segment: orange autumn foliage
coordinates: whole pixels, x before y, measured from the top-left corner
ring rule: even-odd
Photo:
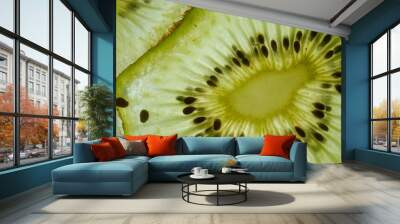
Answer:
[[[20,120],[20,148],[24,150],[25,145],[38,144],[46,144],[48,137],[48,118],[43,118],[21,117]],[[21,113],[26,114],[37,114],[46,115],[48,109],[47,104],[36,105],[30,100],[25,88],[21,87],[20,90],[20,109]],[[0,146],[7,148],[13,147],[13,116],[0,116]],[[13,86],[9,85],[4,93],[0,93],[0,111],[4,112],[8,112],[12,113],[14,106],[14,96]],[[56,138],[59,134],[59,128],[56,124],[52,127],[54,131],[53,138]],[[58,109],[54,113],[59,114]]]

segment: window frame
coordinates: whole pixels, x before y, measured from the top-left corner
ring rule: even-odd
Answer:
[[[82,19],[65,0],[59,0],[63,5],[71,11],[71,16],[70,20],[72,29],[71,32],[71,59],[68,59],[54,52],[53,37],[53,23],[54,19],[53,14],[54,7],[53,0],[48,0],[49,4],[49,48],[47,49],[20,35],[20,0],[13,0],[14,19],[14,30],[12,31],[0,26],[0,34],[13,40],[14,47],[12,56],[13,56],[12,73],[14,81],[14,108],[13,112],[4,112],[0,111],[0,115],[5,117],[10,116],[13,120],[13,166],[0,168],[0,172],[21,167],[45,162],[50,160],[59,159],[72,156],[74,151],[76,121],[81,119],[75,116],[75,108],[72,107],[70,116],[61,116],[53,115],[53,59],[57,60],[71,67],[71,82],[72,86],[70,90],[72,94],[71,105],[75,104],[75,69],[87,74],[89,78],[88,86],[92,86],[92,73],[91,69],[92,61],[91,53],[92,43],[91,44],[92,31]],[[46,86],[48,101],[48,111],[46,115],[21,113],[20,108],[20,59],[20,45],[22,44],[48,56],[49,61],[48,66],[48,83]],[[47,149],[48,153],[47,157],[40,161],[31,163],[21,164],[20,157],[20,127],[20,119],[25,117],[28,118],[46,118],[48,123]],[[53,156],[54,149],[53,144],[53,121],[60,120],[71,121],[71,152],[69,155]],[[88,55],[89,67],[86,69],[75,63],[75,18],[81,23],[88,32]],[[33,82],[36,83],[36,70],[33,70]],[[30,80],[30,73],[26,73],[27,81]],[[38,79],[39,83],[41,83],[41,79]]]
[[[370,150],[383,152],[395,154],[400,154],[400,152],[396,152],[392,151],[392,121],[396,121],[400,120],[400,117],[393,117],[392,115],[391,86],[391,82],[392,76],[399,72],[400,72],[400,67],[395,68],[391,69],[391,32],[395,27],[400,26],[400,20],[392,25],[374,39],[368,44],[369,48],[369,133],[369,148]],[[387,103],[386,108],[387,112],[385,118],[373,118],[373,81],[377,79],[382,77],[386,77],[387,95]],[[386,34],[387,36],[387,64],[386,71],[382,73],[374,75],[373,72],[373,44]],[[387,135],[386,142],[386,150],[381,150],[374,148],[374,143],[373,122],[377,121],[387,121],[386,128]]]

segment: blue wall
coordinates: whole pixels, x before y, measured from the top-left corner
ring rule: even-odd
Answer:
[[[343,120],[345,128],[343,135],[343,160],[356,160],[389,169],[396,170],[400,170],[400,157],[395,155],[389,155],[385,153],[368,150],[369,146],[369,128],[370,130],[369,120],[369,43],[391,26],[400,21],[400,0],[385,0],[384,2],[352,26],[351,34],[348,41],[345,41],[344,56],[344,84],[345,88],[344,101],[344,109]]]
[[[114,92],[114,53],[115,7],[115,1],[93,0],[86,1],[76,0],[66,0],[92,30],[92,69],[93,74],[92,79],[93,83],[102,83],[110,87]],[[72,163],[72,157],[26,166],[10,170],[0,172],[0,199],[16,194],[47,183],[51,180],[51,171],[56,168],[62,166]],[[110,127],[111,132],[114,127]]]

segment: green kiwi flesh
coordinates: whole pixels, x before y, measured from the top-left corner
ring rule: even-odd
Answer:
[[[179,27],[165,39],[124,70],[117,79],[117,111],[122,123],[124,134],[146,134],[151,133],[164,135],[177,133],[181,136],[262,136],[266,134],[280,135],[294,133],[298,139],[308,143],[308,161],[316,163],[340,163],[340,153],[341,125],[340,121],[341,103],[340,89],[341,85],[341,41],[339,37],[235,16],[231,16],[200,9],[193,9],[186,14]]]
[[[159,43],[164,38],[172,32],[184,15],[191,7],[162,0],[117,0],[117,36],[118,42],[116,43],[119,56],[117,63],[117,75],[127,67],[131,63],[135,61],[152,47]],[[129,29],[124,28],[129,27]]]

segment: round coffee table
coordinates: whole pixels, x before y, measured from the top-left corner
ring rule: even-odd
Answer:
[[[232,205],[244,202],[247,200],[247,193],[249,190],[246,184],[255,180],[255,178],[253,175],[246,173],[235,173],[223,174],[221,173],[213,174],[215,177],[211,179],[194,179],[190,177],[191,173],[187,174],[178,175],[177,180],[182,183],[182,189],[181,187],[182,195],[182,199],[189,203],[201,205],[215,205],[219,206],[228,205]],[[190,196],[216,197],[216,204],[207,204],[197,203],[190,200]],[[240,200],[229,203],[220,203],[221,197],[231,197],[234,196],[241,196]],[[213,190],[198,190],[197,185],[215,185],[217,189]],[[228,190],[220,189],[220,185],[234,185],[238,186],[238,190]],[[190,186],[194,186],[192,185],[196,186],[194,191],[190,191]],[[206,194],[204,193],[215,192],[215,194]]]

